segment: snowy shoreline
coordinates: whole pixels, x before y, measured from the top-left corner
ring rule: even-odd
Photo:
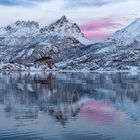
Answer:
[[[66,73],[64,72],[69,73],[97,73],[95,72],[100,73],[117,73],[115,72],[120,73],[118,72],[122,73],[123,72],[128,73],[132,72],[130,73],[139,73],[140,71],[140,70],[133,71],[131,70],[95,70],[91,71],[85,70],[0,70],[0,73],[7,72],[55,72],[60,73],[58,72],[62,73],[60,72],[64,73],[62,72]]]

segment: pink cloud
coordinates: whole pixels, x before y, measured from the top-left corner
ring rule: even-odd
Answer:
[[[113,17],[109,17],[107,18],[102,18],[86,23],[85,24],[80,26],[80,28],[85,34],[89,39],[96,41],[101,41],[105,39],[105,38],[110,36],[110,35],[121,27],[123,26],[119,23],[114,22],[112,18]]]
[[[93,40],[99,42],[103,41],[104,39],[112,35],[112,33],[110,32],[106,32],[99,30],[93,31],[95,30],[92,31],[84,32],[85,36],[89,38],[91,40]]]

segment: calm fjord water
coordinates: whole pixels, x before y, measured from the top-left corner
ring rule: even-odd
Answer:
[[[122,73],[51,73],[32,73],[24,72],[20,73],[14,72],[10,73],[6,72],[4,73],[0,73],[0,140],[140,140],[140,74]]]

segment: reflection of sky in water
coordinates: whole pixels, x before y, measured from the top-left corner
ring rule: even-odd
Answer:
[[[94,123],[95,122],[99,122],[103,124],[115,121],[117,121],[118,118],[119,120],[120,113],[118,112],[117,111],[114,107],[111,106],[111,104],[107,104],[102,102],[96,101],[91,101],[89,102],[88,102],[85,104],[84,105],[81,109],[80,112],[81,116],[85,117],[86,118],[92,122]]]
[[[130,73],[54,73],[29,73],[24,72],[22,73],[0,73],[0,140],[5,138],[14,139],[37,139],[63,140],[67,139],[74,140],[79,140],[83,139],[90,140],[127,140],[131,139],[140,140],[140,85],[139,87],[140,80],[140,74],[131,75]]]

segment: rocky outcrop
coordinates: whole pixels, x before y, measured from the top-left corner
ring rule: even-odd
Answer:
[[[51,69],[52,69],[55,63],[53,59],[50,57],[42,57],[42,58],[35,60],[34,65],[35,63],[36,67],[38,67],[42,65],[48,65],[48,68]]]

